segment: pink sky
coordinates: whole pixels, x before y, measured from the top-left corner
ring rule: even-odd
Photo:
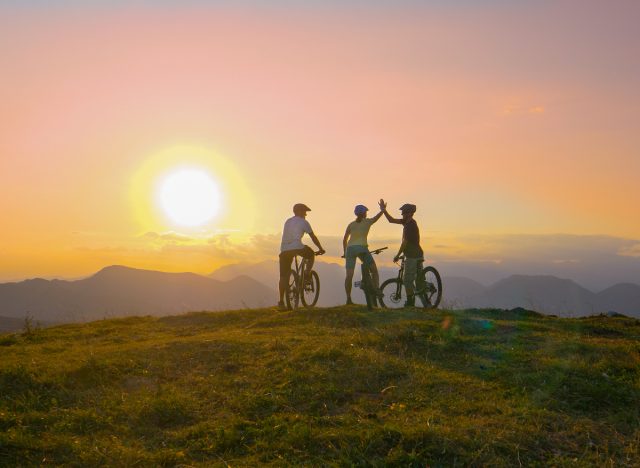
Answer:
[[[147,232],[180,231],[169,223],[148,225],[136,218],[129,193],[134,175],[149,159],[173,146],[204,147],[220,154],[240,172],[255,201],[247,224],[229,216],[206,227],[212,237],[223,231],[254,256],[264,258],[274,253],[246,243],[257,235],[277,236],[293,202],[303,201],[315,208],[310,219],[319,236],[340,236],[356,202],[374,208],[378,197],[385,196],[394,207],[409,200],[417,204],[424,233],[433,239],[472,235],[548,234],[603,235],[640,239],[640,131],[637,117],[640,111],[640,40],[636,23],[640,10],[638,2],[487,2],[443,6],[440,2],[399,6],[379,4],[371,8],[309,5],[300,8],[204,6],[100,6],[0,7],[0,166],[2,237],[0,279],[37,275],[81,275],[109,262],[176,270],[208,271],[232,260],[209,249],[194,255],[170,254],[143,236]],[[390,240],[400,235],[393,226],[379,224],[371,235]]]

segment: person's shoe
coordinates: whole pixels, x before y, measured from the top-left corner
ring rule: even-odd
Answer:
[[[281,311],[291,310],[290,309],[290,308],[286,306],[286,305],[283,301],[279,301],[277,305],[278,309]]]
[[[433,306],[429,299],[421,296],[421,298],[420,298],[424,308],[427,309],[431,309]]]
[[[354,305],[354,302],[350,299],[352,298],[348,298],[345,305]]]

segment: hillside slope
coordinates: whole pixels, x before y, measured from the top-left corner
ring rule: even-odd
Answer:
[[[556,319],[521,310],[418,311],[369,312],[359,307],[280,312],[272,309],[119,319],[31,330],[19,335],[0,335],[0,466],[59,464],[78,466],[240,466],[300,464],[438,466],[469,465],[606,465],[637,466],[640,462],[640,320],[625,318]]]

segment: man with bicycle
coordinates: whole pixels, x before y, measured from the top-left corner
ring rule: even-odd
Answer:
[[[364,265],[366,265],[370,271],[374,287],[379,297],[381,294],[379,287],[379,274],[373,257],[368,250],[368,243],[367,239],[370,228],[383,215],[382,211],[372,218],[367,218],[366,216],[368,209],[365,205],[357,205],[353,211],[357,218],[347,226],[343,240],[343,256],[346,260],[346,267],[345,290],[347,298],[346,305],[352,305],[353,303],[351,298],[352,282],[355,270],[356,258],[360,258]]]
[[[424,278],[418,273],[421,272],[424,259],[424,254],[420,244],[420,238],[419,229],[417,223],[413,217],[416,210],[416,206],[412,204],[405,204],[400,207],[402,218],[398,219],[389,215],[386,208],[386,204],[382,198],[379,203],[380,208],[389,222],[403,225],[403,231],[402,242],[398,252],[393,261],[397,262],[403,253],[405,257],[405,268],[403,280],[407,295],[405,306],[410,307],[415,306],[415,291],[424,288]],[[420,295],[424,307],[430,307],[427,299]]]
[[[319,250],[318,254],[323,254],[325,252],[306,218],[307,212],[312,210],[303,203],[296,203],[293,208],[294,216],[288,219],[284,224],[279,261],[280,276],[279,285],[279,298],[278,307],[285,310],[284,297],[289,280],[290,271],[292,262],[295,256],[299,255],[306,259],[308,263],[307,274],[310,274],[315,260],[315,254],[313,250],[302,243],[302,236],[307,233]],[[306,282],[310,280],[308,276],[302,280]]]

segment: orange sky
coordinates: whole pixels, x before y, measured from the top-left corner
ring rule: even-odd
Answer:
[[[237,8],[202,3],[153,5],[82,7],[76,2],[55,2],[55,6],[6,4],[0,7],[0,181],[1,187],[0,281],[33,276],[82,276],[111,263],[159,269],[208,272],[221,264],[275,256],[282,224],[294,202],[302,201],[314,208],[308,220],[339,256],[338,242],[357,202],[373,208],[381,195],[395,208],[405,202],[415,202],[427,249],[456,238],[458,255],[484,255],[462,239],[472,235],[545,234],[601,235],[640,239],[639,35],[635,22],[640,9],[638,2],[461,2],[453,6],[435,1],[420,5],[377,2],[371,8],[310,4],[296,8],[253,6],[250,1]],[[199,229],[184,230],[153,210],[153,180],[179,163],[200,162],[207,158],[226,192],[226,213]],[[380,222],[371,233],[380,242],[399,238],[397,227]]]

